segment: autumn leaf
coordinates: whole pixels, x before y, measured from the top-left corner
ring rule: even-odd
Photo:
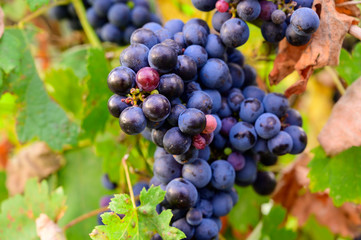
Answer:
[[[350,86],[348,87],[346,92],[334,106],[330,117],[328,121],[319,134],[318,139],[321,145],[325,151],[327,155],[332,156],[337,154],[353,146],[361,146],[361,127],[360,123],[361,119],[361,97],[360,93],[361,85],[361,77]]]
[[[276,85],[295,70],[299,73],[300,79],[286,90],[285,95],[289,96],[293,94],[299,94],[305,91],[308,79],[315,69],[331,65],[331,66],[338,65],[339,61],[339,57],[343,40],[352,25],[359,22],[352,16],[360,16],[360,10],[346,11],[345,8],[335,8],[335,2],[332,0],[315,0],[313,8],[320,15],[320,25],[318,30],[313,35],[309,43],[306,45],[299,47],[293,46],[288,43],[286,39],[282,40],[279,45],[279,51],[275,61],[274,67],[269,76],[270,85]],[[350,13],[351,17],[338,11]]]
[[[359,227],[361,224],[361,207],[350,203],[346,203],[339,207],[335,206],[332,200],[327,192],[310,193],[309,186],[310,181],[307,177],[309,170],[307,166],[311,159],[310,154],[304,153],[292,164],[283,170],[281,177],[277,185],[277,189],[273,195],[273,200],[286,208],[291,215],[296,217],[300,226],[304,226],[310,217],[314,216],[321,225],[326,226],[334,233],[346,236],[357,237],[360,233]]]

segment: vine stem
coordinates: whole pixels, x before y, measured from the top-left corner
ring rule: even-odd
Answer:
[[[344,86],[343,86],[334,70],[331,67],[327,66],[326,65],[325,69],[331,76],[332,79],[341,95],[344,95],[345,91],[345,90]]]
[[[49,9],[59,5],[64,5],[69,3],[71,1],[69,0],[59,0],[61,1],[57,1],[42,7],[33,12],[18,22],[18,27],[22,29],[23,28],[25,23],[30,21],[38,17],[48,11]]]
[[[76,218],[64,226],[63,229],[65,231],[69,228],[89,218],[107,210],[108,210],[108,207],[104,207],[97,209],[82,215]]]
[[[88,21],[86,16],[86,12],[83,4],[81,0],[71,0],[71,1],[73,4],[76,11],[78,17],[86,35],[90,43],[93,47],[100,48],[102,47],[99,39],[95,33],[93,29],[90,25]]]
[[[126,181],[127,181],[128,188],[130,195],[133,207],[134,208],[136,208],[135,200],[133,191],[130,178],[128,167],[126,162],[129,156],[129,153],[126,153],[122,159],[122,165],[123,165],[126,177]]]

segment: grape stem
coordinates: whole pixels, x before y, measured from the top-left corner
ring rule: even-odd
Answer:
[[[63,227],[63,230],[64,232],[69,228],[85,220],[98,214],[108,210],[108,205],[107,207],[103,207],[92,211],[84,214],[78,217],[71,221]]]
[[[325,69],[330,75],[333,81],[341,95],[344,95],[345,91],[345,89],[341,82],[340,81],[340,80],[335,72],[331,67],[327,66],[326,65]]]
[[[49,9],[59,5],[64,5],[69,3],[71,1],[69,0],[59,0],[61,1],[56,1],[50,4],[44,6],[38,9],[22,19],[22,20],[19,21],[17,25],[18,25],[18,27],[22,29],[23,28],[25,23],[30,21],[42,15],[48,11]]]
[[[95,33],[93,29],[90,25],[88,21],[86,16],[86,12],[83,4],[81,0],[71,0],[71,1],[73,4],[76,11],[78,17],[86,35],[90,43],[93,47],[100,48],[102,47],[101,43],[99,39]]]
[[[129,148],[127,153],[123,156],[122,161],[122,165],[123,165],[126,177],[126,181],[127,181],[128,188],[130,195],[133,207],[135,209],[136,207],[134,195],[130,178],[128,167],[126,162],[129,156],[129,152],[130,148]]]

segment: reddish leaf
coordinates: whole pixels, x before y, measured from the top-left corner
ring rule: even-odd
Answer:
[[[335,207],[327,192],[321,193],[311,193],[308,188],[309,180],[307,177],[309,170],[307,166],[310,160],[310,155],[305,153],[300,156],[296,161],[285,169],[284,170],[273,197],[274,201],[284,206],[290,214],[296,217],[300,226],[304,225],[311,215],[314,215],[320,224],[328,227],[333,233],[347,236],[356,237],[361,233],[359,227],[361,224],[361,207],[350,203],[346,203],[340,207]]]
[[[286,96],[302,93],[306,88],[307,82],[314,69],[330,65],[338,65],[339,61],[339,56],[343,40],[344,39],[352,24],[357,24],[358,22],[355,18],[339,12],[335,9],[335,2],[331,0],[314,0],[314,8],[320,17],[320,27],[312,37],[308,44],[300,47],[296,47],[289,44],[286,39],[282,40],[279,45],[279,52],[275,60],[274,68],[269,75],[270,84],[272,85],[277,84],[290,74],[295,70],[300,74],[301,78],[285,92]],[[353,10],[348,10],[344,7],[339,7],[340,11],[349,13],[354,16],[360,16],[360,11],[353,8],[349,8]]]
[[[361,146],[361,94],[360,90],[361,88],[361,78],[357,80],[349,87],[348,87],[346,92],[334,106],[330,117],[328,121],[319,134],[318,139],[321,145],[325,151],[329,156],[336,155],[341,152],[353,146]]]

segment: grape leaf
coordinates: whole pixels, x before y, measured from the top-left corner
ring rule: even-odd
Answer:
[[[344,49],[341,50],[340,58],[340,62],[339,66],[336,67],[338,73],[349,85],[351,84],[358,79],[361,75],[360,63],[361,61],[361,43],[357,43],[352,53],[352,55]]]
[[[49,2],[49,0],[27,0],[27,4],[29,7],[31,11],[35,11],[36,10],[44,5],[48,4]]]
[[[82,99],[83,89],[80,84],[80,79],[74,74],[73,70],[68,68],[66,69],[52,69],[46,73],[44,81],[49,85],[48,90],[49,94],[62,106],[64,110],[71,112],[75,117],[79,117],[82,109]]]
[[[85,131],[84,136],[89,138],[94,139],[97,133],[103,131],[109,116],[110,115],[107,108],[107,103],[108,99],[111,95],[106,83],[107,77],[110,71],[109,66],[105,57],[105,54],[103,50],[94,48],[88,50],[87,64],[87,68],[89,76],[90,76],[87,82],[88,90],[88,95],[86,99],[84,110],[85,117],[82,124],[82,127]]]
[[[16,195],[2,202],[1,206],[0,221],[0,226],[7,226],[0,229],[0,239],[4,240],[25,239],[29,240],[38,239],[37,237],[35,220],[43,213],[47,215],[50,219],[55,220],[62,216],[66,208],[65,203],[65,197],[62,188],[59,188],[52,192],[50,192],[47,182],[44,181],[38,184],[36,179],[32,179],[27,182],[24,195]]]
[[[140,240],[147,239],[151,239],[151,236],[157,233],[165,240],[173,240],[182,239],[186,237],[184,233],[177,229],[169,226],[172,215],[171,211],[167,210],[158,215],[156,211],[156,206],[164,199],[165,193],[160,187],[152,187],[147,190],[143,189],[141,192],[140,197],[140,206],[134,209],[129,195],[125,194],[117,194],[112,200],[109,206],[114,213],[104,213],[102,216],[103,223],[106,225],[96,227],[90,235],[93,240],[104,240],[133,239]],[[117,214],[124,214],[125,216],[122,220]]]
[[[261,215],[260,208],[261,204],[265,203],[269,200],[268,197],[261,196],[255,193],[251,187],[245,188],[240,187],[236,187],[237,193],[238,191],[239,200],[230,213],[228,217],[229,222],[233,228],[237,229],[243,233],[248,231],[250,226],[254,228],[257,224]]]
[[[61,54],[61,58],[60,61],[56,64],[61,68],[71,68],[76,76],[80,79],[84,79],[87,75],[88,74],[87,67],[87,62],[83,60],[87,57],[88,46],[76,46],[69,49],[68,49]]]
[[[62,186],[67,197],[67,203],[68,207],[66,213],[59,222],[59,226],[63,226],[72,220],[84,214],[100,207],[99,204],[100,198],[104,195],[109,195],[114,192],[107,191],[102,185],[101,180],[102,172],[100,171],[102,162],[94,153],[91,147],[87,148],[83,148],[71,150],[64,153],[64,156],[67,162],[66,167],[62,168],[58,173],[58,184]],[[91,231],[97,220],[96,216],[94,216],[78,223],[67,230],[66,235],[68,240],[89,239],[89,232]]]
[[[12,60],[0,67],[4,71],[10,71],[10,74],[6,76],[6,85],[4,89],[17,95],[20,109],[17,119],[17,134],[20,141],[29,141],[36,137],[45,142],[52,148],[56,150],[61,150],[66,144],[75,144],[78,133],[78,127],[68,119],[64,111],[54,102],[50,99],[44,88],[43,83],[38,74],[30,50],[30,45],[27,41],[25,32],[15,29],[7,29],[3,37],[0,42],[0,48],[7,48],[6,56],[14,57],[16,61]],[[19,44],[9,46],[7,41],[2,41],[5,37]],[[20,54],[20,63],[19,61],[19,52]]]
[[[23,52],[24,51],[19,51],[20,49],[24,47],[25,46],[21,46],[22,42],[22,41],[9,30],[7,30],[4,34],[0,40],[0,69],[2,69],[6,75],[7,74],[8,74],[18,66],[20,65],[20,60],[22,56]]]
[[[248,240],[270,239],[285,240],[292,240],[297,238],[297,234],[291,230],[283,227],[280,227],[285,219],[286,215],[286,210],[277,204],[276,206],[273,206],[269,213],[263,217],[262,221],[259,223],[252,233],[247,239]]]
[[[336,206],[339,206],[346,202],[353,202],[359,204],[361,203],[361,185],[356,183],[361,183],[361,173],[356,166],[361,166],[361,147],[353,147],[333,157],[327,157],[325,151],[320,147],[313,149],[314,157],[308,165],[310,169],[309,175],[310,181],[310,188],[312,192],[323,191],[329,188],[329,194],[333,200]]]

